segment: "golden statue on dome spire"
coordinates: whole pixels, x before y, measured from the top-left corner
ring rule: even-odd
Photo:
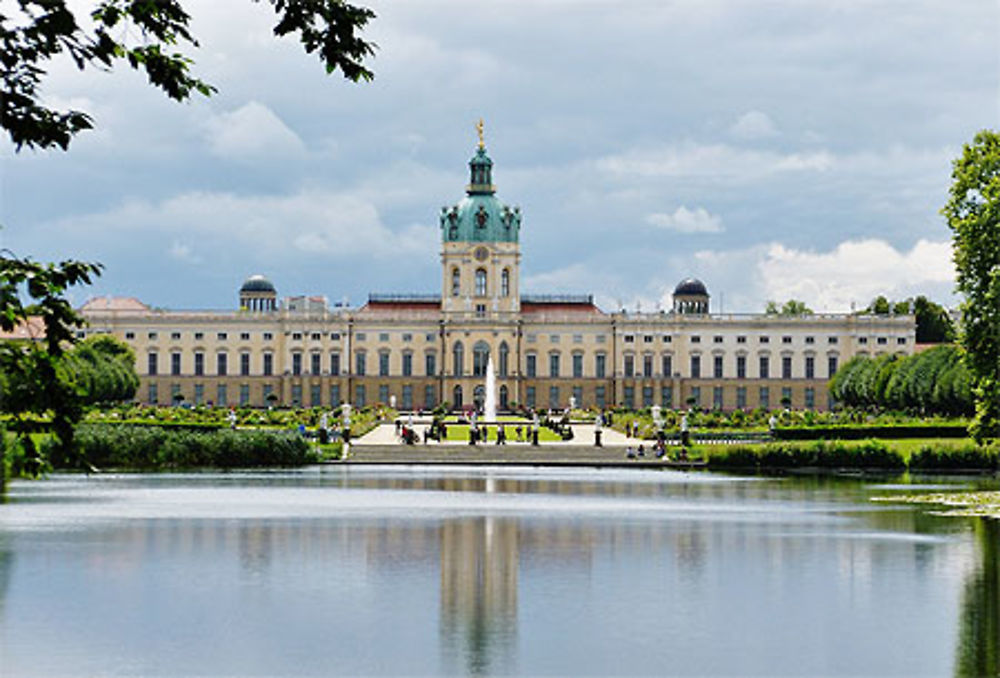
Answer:
[[[484,136],[484,123],[481,117],[475,126],[478,136],[478,145],[479,149],[485,149]]]

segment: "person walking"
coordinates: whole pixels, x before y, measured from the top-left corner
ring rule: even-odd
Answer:
[[[594,427],[595,443],[595,447],[602,447],[601,436],[602,434],[603,418],[601,413],[598,413],[595,419]]]

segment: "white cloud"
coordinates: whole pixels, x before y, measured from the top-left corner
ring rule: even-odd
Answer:
[[[694,257],[694,266],[713,294],[713,311],[718,311],[717,303],[725,298],[725,311],[754,312],[762,310],[766,300],[802,299],[817,312],[846,312],[855,304],[862,307],[880,294],[899,299],[922,294],[948,305],[953,304],[954,269],[951,259],[951,247],[948,241],[919,240],[910,250],[896,248],[880,238],[844,241],[827,251],[797,249],[775,242],[738,250],[697,252]],[[664,295],[664,300],[669,299],[669,288]]]
[[[259,159],[263,157],[296,155],[302,153],[305,149],[303,142],[271,109],[255,101],[251,101],[235,111],[214,116],[206,124],[206,136],[211,152],[219,157],[234,158]]]
[[[690,142],[649,150],[632,150],[598,159],[598,169],[614,175],[635,175],[643,177],[671,177],[694,176],[746,179],[770,178],[779,173],[828,170],[836,166],[836,158],[826,151],[791,153],[743,149],[724,144],[699,144]]]
[[[716,233],[724,231],[720,216],[710,214],[706,209],[700,207],[690,210],[684,206],[680,206],[672,214],[666,213],[654,213],[646,216],[646,222],[654,226],[683,233]]]
[[[744,140],[753,140],[777,136],[779,133],[777,128],[769,116],[762,112],[754,110],[744,114],[729,128],[729,133],[736,138]]]

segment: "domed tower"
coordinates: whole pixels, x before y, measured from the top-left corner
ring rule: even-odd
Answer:
[[[521,223],[520,208],[506,206],[496,197],[492,177],[492,161],[486,153],[481,120],[478,125],[479,143],[475,154],[469,162],[470,179],[465,198],[455,205],[442,208],[440,218],[442,241],[442,311],[447,312],[470,312],[482,317],[519,311],[519,231]]]
[[[687,278],[678,283],[673,293],[673,312],[684,314],[708,314],[710,297],[707,289],[703,282],[694,278]]]
[[[249,277],[240,288],[239,297],[240,310],[252,311],[277,311],[277,294],[274,285],[264,275],[256,274]]]

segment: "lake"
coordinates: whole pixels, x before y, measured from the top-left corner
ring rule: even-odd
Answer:
[[[896,675],[900,676],[997,675],[1000,640],[1000,531],[995,520],[935,517],[926,506],[873,503],[871,497],[944,489],[997,488],[992,479],[771,478],[645,470],[325,466],[292,471],[147,475],[55,476],[11,483],[0,509],[0,676],[645,675]]]

